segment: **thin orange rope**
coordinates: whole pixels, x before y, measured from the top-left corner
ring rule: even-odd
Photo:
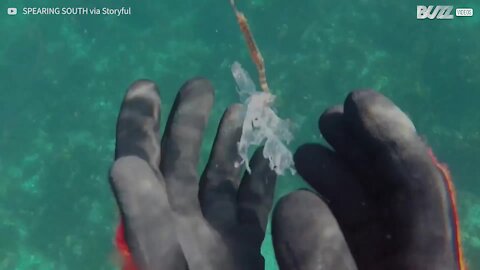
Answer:
[[[450,202],[453,214],[454,223],[455,229],[454,227],[455,239],[455,249],[456,255],[458,260],[459,270],[467,270],[467,266],[464,258],[461,240],[460,225],[458,212],[456,202],[456,194],[450,172],[446,164],[440,163],[430,148],[428,153],[432,160],[434,164],[440,172],[444,180],[448,190]]]

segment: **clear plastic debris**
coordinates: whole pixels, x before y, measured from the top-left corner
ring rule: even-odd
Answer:
[[[230,67],[238,88],[237,90],[246,109],[244,119],[241,138],[238,144],[238,148],[242,161],[237,166],[245,163],[248,172],[250,172],[248,152],[250,146],[264,146],[263,152],[263,156],[269,160],[270,168],[275,171],[278,175],[283,175],[285,170],[290,170],[293,175],[295,173],[292,153],[286,146],[293,138],[288,121],[282,119],[278,117],[272,107],[275,96],[269,92],[256,91],[256,87],[248,74],[237,61]]]

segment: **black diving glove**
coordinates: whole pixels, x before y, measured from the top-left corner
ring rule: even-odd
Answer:
[[[152,270],[156,269],[169,270],[197,270],[264,269],[264,262],[260,250],[273,198],[276,175],[269,168],[268,161],[257,151],[251,162],[252,173],[241,176],[242,168],[233,165],[240,160],[237,149],[237,143],[240,139],[243,119],[238,105],[231,106],[224,114],[218,129],[213,148],[206,167],[200,178],[197,173],[201,142],[214,97],[213,88],[207,80],[198,78],[186,82],[179,91],[168,119],[163,137],[160,139],[159,126],[161,110],[160,98],[154,83],[149,81],[138,81],[131,85],[125,96],[117,122],[115,160],[110,173],[110,183],[120,210],[122,227],[120,238],[124,238],[128,249],[123,251],[130,261],[123,269]]]
[[[299,173],[320,195],[304,190],[294,192],[281,199],[274,210],[272,224],[272,235],[277,259],[280,269],[311,270],[315,269],[336,270],[352,269],[373,270],[466,270],[462,255],[453,186],[447,168],[438,163],[429,148],[418,135],[410,119],[388,99],[375,91],[353,91],[346,99],[344,105],[331,108],[320,117],[319,124],[321,133],[333,149],[312,143],[301,146],[294,155],[296,167]]]

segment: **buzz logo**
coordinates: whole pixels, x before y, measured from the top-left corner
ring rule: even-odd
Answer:
[[[453,19],[454,15],[452,14],[453,6],[431,6],[433,5],[428,6],[418,5],[417,8],[417,19],[422,19],[420,20],[427,19],[427,18],[431,20],[436,19]]]

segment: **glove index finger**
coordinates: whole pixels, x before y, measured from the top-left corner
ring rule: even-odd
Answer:
[[[347,98],[344,105],[344,117],[352,128],[352,132],[358,142],[368,153],[371,173],[370,178],[363,182],[367,190],[376,190],[377,203],[382,206],[383,210],[380,217],[385,229],[390,232],[384,246],[385,251],[390,254],[388,259],[384,260],[382,269],[458,269],[458,263],[455,257],[456,251],[452,250],[455,237],[451,224],[451,216],[452,210],[455,206],[451,204],[449,190],[432,160],[427,146],[417,134],[413,124],[406,114],[385,97],[373,91],[357,91],[351,93]]]
[[[238,216],[240,224],[247,224],[253,226],[256,235],[261,235],[262,239],[258,239],[262,241],[268,221],[269,214],[272,207],[275,189],[277,178],[277,174],[270,167],[268,159],[263,156],[264,147],[258,147],[255,151],[250,162],[251,172],[245,172],[240,185],[237,198],[238,208]]]
[[[215,138],[214,143],[208,162],[200,180],[199,191],[199,198],[203,213],[207,220],[216,227],[221,226],[230,226],[237,223],[236,210],[236,200],[242,167],[234,165],[241,160],[237,145],[242,133],[242,108],[240,104],[236,104],[229,107],[225,112],[222,118]]]
[[[367,147],[379,148],[401,146],[409,146],[413,142],[420,141],[414,125],[408,116],[391,101],[381,94],[372,90],[363,90],[361,91],[354,91],[347,96],[344,106],[344,114],[347,122],[352,125],[352,130],[359,139],[363,140]]]
[[[172,209],[179,212],[200,212],[200,206],[198,202],[198,174],[197,170],[199,159],[201,143],[211,109],[213,105],[214,93],[213,87],[208,80],[201,78],[196,78],[186,82],[181,88],[177,95],[168,119],[162,141],[162,160],[160,165],[160,169],[164,176],[167,185],[167,189]]]

